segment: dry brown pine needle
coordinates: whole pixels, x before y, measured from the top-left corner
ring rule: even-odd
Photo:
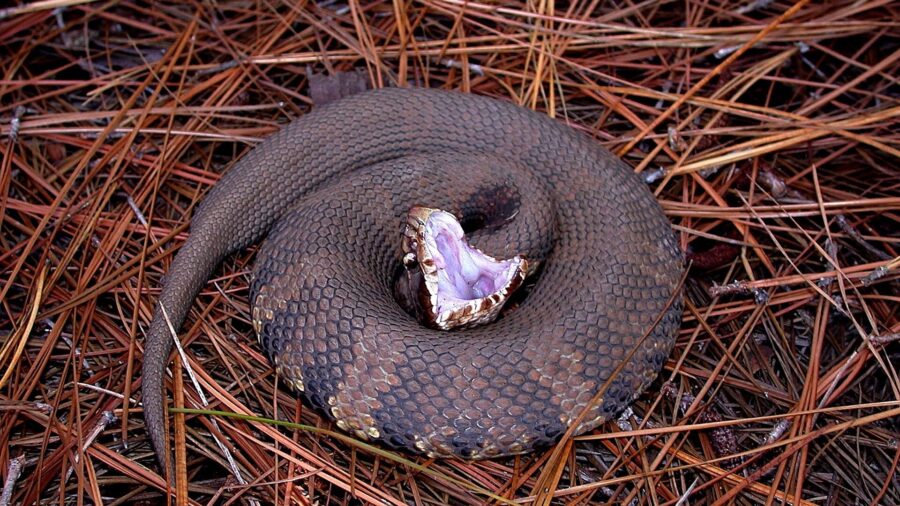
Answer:
[[[900,5],[889,1],[830,1],[539,2],[451,0],[136,2],[15,0],[0,10],[0,462],[3,504],[157,504],[166,497],[140,415],[141,343],[162,277],[186,234],[193,209],[223,172],[260,139],[311,108],[309,75],[359,71],[370,86],[430,86],[488,95],[536,109],[587,132],[643,173],[672,222],[692,267],[685,281],[685,319],[674,351],[655,385],[619,420],[555,449],[506,460],[474,462],[416,459],[418,470],[330,436],[222,417],[184,415],[190,500],[195,504],[482,504],[489,493],[521,504],[900,504],[900,377],[900,233]],[[252,249],[229,259],[201,292],[180,340],[210,408],[331,427],[280,385],[251,336],[246,300]],[[186,377],[181,394],[186,406],[201,406],[198,388]],[[237,478],[218,443],[230,449]]]

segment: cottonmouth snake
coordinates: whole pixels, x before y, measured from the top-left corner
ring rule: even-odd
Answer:
[[[669,352],[680,320],[680,299],[674,295],[682,270],[682,257],[670,226],[651,194],[627,166],[587,136],[545,116],[498,100],[437,90],[396,88],[362,93],[329,104],[292,122],[247,154],[211,190],[193,217],[190,236],[171,264],[147,338],[143,366],[143,396],[146,423],[158,457],[165,463],[164,373],[172,342],[159,303],[176,329],[182,325],[197,293],[224,257],[267,236],[257,258],[251,289],[254,325],[262,345],[283,378],[345,430],[400,448],[437,456],[489,457],[523,452],[556,441],[633,348],[638,348],[576,430],[589,430],[627,405],[657,374]],[[526,297],[491,324],[446,332],[423,327],[397,303],[396,282],[402,253],[400,229],[412,205],[436,207],[458,215],[469,229],[475,246],[499,258],[521,253],[539,268]]]

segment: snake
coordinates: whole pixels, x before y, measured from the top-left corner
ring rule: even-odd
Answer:
[[[435,457],[487,458],[515,455],[553,444],[576,423],[574,434],[585,433],[621,412],[655,379],[670,354],[681,319],[680,283],[684,259],[672,228],[646,183],[626,164],[589,135],[547,115],[498,99],[439,89],[399,87],[365,91],[313,109],[257,144],[215,183],[193,214],[188,235],[166,273],[144,346],[142,392],[146,426],[161,467],[167,462],[166,399],[164,387],[173,332],[182,326],[199,291],[226,256],[260,242],[250,282],[251,324],[277,375],[346,433],[403,451]]]

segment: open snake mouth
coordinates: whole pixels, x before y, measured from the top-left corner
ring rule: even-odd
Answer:
[[[497,260],[466,243],[462,226],[452,214],[440,210],[416,206],[410,210],[403,236],[404,265],[409,269],[419,267],[421,274],[413,290],[418,292],[416,296],[420,307],[420,318],[424,323],[439,329],[448,330],[452,328],[477,325],[493,321],[513,292],[521,286],[527,272],[528,262],[520,255],[506,260]]]

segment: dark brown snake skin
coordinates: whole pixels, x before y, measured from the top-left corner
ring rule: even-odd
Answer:
[[[488,457],[513,454],[555,442],[635,345],[640,346],[578,428],[578,433],[591,429],[626,406],[655,377],[669,353],[680,319],[680,297],[674,294],[683,270],[682,257],[669,224],[649,191],[626,165],[589,138],[543,115],[484,97],[424,89],[387,89],[351,96],[301,117],[259,145],[235,165],[210,192],[193,219],[191,235],[174,260],[159,299],[176,330],[182,325],[199,289],[226,255],[268,236],[258,255],[251,291],[253,325],[280,375],[348,432],[395,447],[438,456]],[[447,332],[423,328],[398,305],[392,290],[400,259],[401,224],[413,204],[441,208],[485,225],[471,236],[475,246],[504,259],[520,252],[542,268],[525,300],[490,325]],[[158,306],[147,337],[143,368],[145,417],[157,455],[165,462],[164,374],[172,340]]]

